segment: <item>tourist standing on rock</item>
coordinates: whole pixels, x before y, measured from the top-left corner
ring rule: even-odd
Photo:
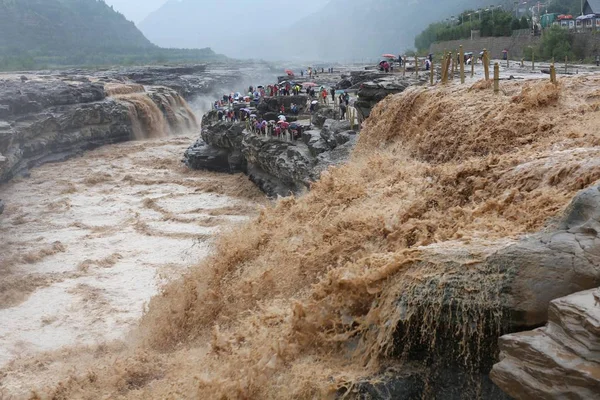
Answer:
[[[333,86],[331,89],[331,95],[333,104],[335,105],[335,89]]]
[[[304,75],[304,71],[302,68],[301,73],[301,77],[305,76]]]
[[[341,102],[340,105],[340,112],[341,120],[344,120],[346,118],[347,106],[343,103],[345,102]]]
[[[328,104],[328,94],[327,89],[323,88],[322,94],[323,102],[324,104]]]

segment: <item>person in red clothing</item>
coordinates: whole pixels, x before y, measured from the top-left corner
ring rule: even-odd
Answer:
[[[323,103],[326,104],[328,99],[328,93],[326,89],[323,89],[322,94]]]

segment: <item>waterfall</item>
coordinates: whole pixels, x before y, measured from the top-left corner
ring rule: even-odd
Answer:
[[[146,90],[142,85],[132,84],[106,84],[105,89],[106,93],[125,105],[129,111],[135,139],[159,138],[191,131],[198,128],[197,119],[187,103],[176,91],[163,87],[153,87]]]

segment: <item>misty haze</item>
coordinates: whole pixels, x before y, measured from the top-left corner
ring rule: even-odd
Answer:
[[[43,0],[0,0],[0,400],[165,400],[321,400],[600,400],[600,33],[600,0]]]

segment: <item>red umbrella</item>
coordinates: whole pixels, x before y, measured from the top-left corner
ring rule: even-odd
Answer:
[[[287,75],[294,76],[294,72],[292,70],[288,69],[286,69],[285,72]]]
[[[393,58],[393,59],[397,58],[397,56],[392,54],[383,54],[382,57],[387,58]]]

